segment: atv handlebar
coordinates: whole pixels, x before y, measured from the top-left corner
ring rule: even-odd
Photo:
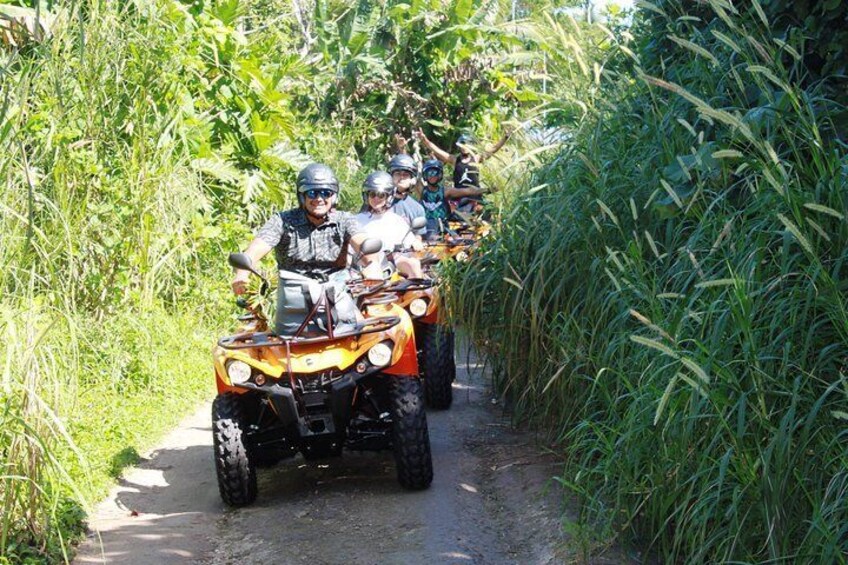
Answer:
[[[387,281],[383,279],[371,279],[361,278],[348,281],[348,289],[352,295],[356,298],[368,296],[378,293],[386,287]]]

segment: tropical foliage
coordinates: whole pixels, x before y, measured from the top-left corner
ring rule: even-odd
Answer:
[[[243,246],[269,211],[292,204],[292,177],[309,160],[329,162],[343,181],[343,207],[358,203],[357,183],[394,149],[394,135],[421,127],[444,148],[464,129],[490,140],[520,124],[520,133],[483,173],[496,193],[498,232],[477,260],[451,273],[451,309],[487,351],[500,387],[520,416],[551,430],[568,461],[559,481],[583,495],[585,522],[601,547],[626,531],[665,561],[845,561],[848,517],[846,335],[843,274],[846,244],[844,123],[840,3],[753,2],[740,9],[723,0],[645,2],[632,26],[624,13],[595,26],[571,18],[587,3],[483,0],[126,0],[53,1],[0,3],[0,14],[16,12],[14,41],[0,33],[0,396],[0,562],[67,561],[87,506],[146,446],[212,390],[207,349],[232,315],[224,253]]]
[[[536,99],[532,89],[519,86],[515,79],[516,59],[510,56],[510,47],[521,47],[519,38],[501,23],[498,1],[484,0],[450,2],[444,10],[440,0],[380,3],[363,0],[351,7],[339,6],[333,8],[322,2],[318,2],[316,45],[329,72],[322,75],[334,79],[318,85],[311,95],[323,116],[330,117],[341,127],[363,131],[363,138],[355,140],[358,154],[368,156],[375,146],[380,149],[390,141],[385,132],[408,132],[420,126],[436,130],[439,141],[449,148],[461,128],[470,128],[497,107],[499,117],[514,110],[517,102]]]

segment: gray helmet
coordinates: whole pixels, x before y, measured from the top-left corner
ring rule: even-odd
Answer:
[[[301,170],[298,174],[296,182],[297,192],[301,194],[311,189],[328,189],[338,194],[339,190],[339,183],[333,171],[327,165],[316,163],[312,163]]]
[[[399,153],[392,157],[389,163],[389,172],[393,173],[396,171],[407,171],[414,176],[417,176],[417,169],[415,161],[409,154]]]
[[[422,176],[425,182],[429,182],[429,176],[434,176],[431,174],[427,171],[434,171],[438,176],[438,183],[442,180],[444,169],[442,162],[437,159],[429,159],[423,163],[422,168]]]
[[[369,208],[368,194],[374,192],[387,195],[386,204],[387,209],[392,206],[394,193],[394,184],[391,175],[383,171],[377,171],[368,175],[363,184],[362,190],[363,202],[366,209]]]
[[[475,142],[474,136],[469,133],[465,132],[461,133],[457,139],[456,144],[457,146],[462,145],[473,145]]]

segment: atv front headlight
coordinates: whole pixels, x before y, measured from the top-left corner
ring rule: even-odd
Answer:
[[[382,342],[375,345],[368,351],[367,356],[370,363],[377,367],[384,367],[390,363],[392,355],[392,349],[386,342]]]
[[[427,301],[421,298],[416,298],[411,301],[408,307],[411,315],[415,317],[421,317],[426,313],[427,309]]]
[[[250,379],[251,373],[251,367],[243,361],[237,360],[233,360],[227,364],[226,369],[231,382],[233,385],[242,384]]]

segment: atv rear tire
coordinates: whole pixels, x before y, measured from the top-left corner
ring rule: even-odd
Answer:
[[[420,379],[411,377],[392,377],[390,388],[393,446],[397,469],[398,482],[405,488],[415,490],[426,489],[431,483],[433,478],[432,457],[425,410],[422,396]]]
[[[456,367],[454,358],[455,344],[454,332],[450,328],[437,324],[418,323],[416,327],[416,340],[419,350],[419,367],[424,380],[424,387],[426,403],[429,408],[440,410],[448,409],[452,403],[452,385],[456,375]]]
[[[255,464],[250,454],[246,440],[243,405],[238,395],[227,393],[217,396],[212,405],[212,425],[216,472],[221,497],[225,503],[231,506],[243,506],[251,504],[257,497],[257,484]]]

